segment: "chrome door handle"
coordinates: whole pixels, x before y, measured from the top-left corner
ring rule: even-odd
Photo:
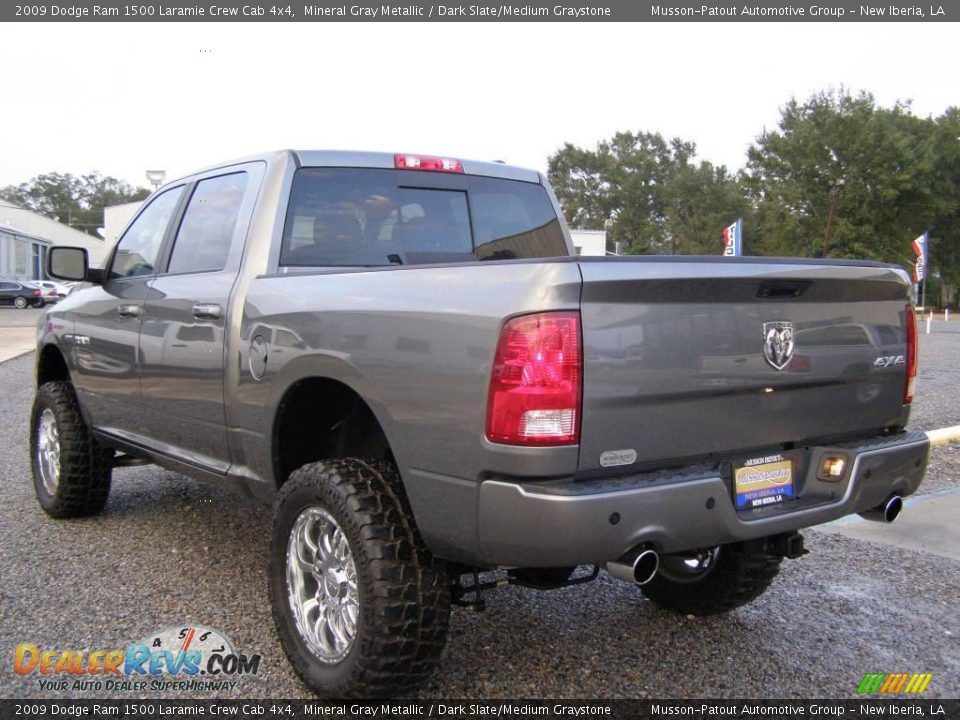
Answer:
[[[222,313],[221,305],[212,303],[210,304],[195,304],[192,309],[194,317],[201,319],[213,319],[221,317]]]
[[[123,317],[136,317],[140,315],[142,311],[141,306],[134,304],[123,304],[118,306],[117,310],[119,315]]]

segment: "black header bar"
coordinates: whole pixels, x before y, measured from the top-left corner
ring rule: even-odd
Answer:
[[[0,700],[0,720],[73,720],[77,718],[242,718],[246,720],[281,718],[292,720],[324,720],[330,718],[441,718],[445,720],[460,720],[476,718],[531,718],[536,717],[636,719],[661,718],[699,720],[743,718],[782,718],[830,720],[877,716],[920,717],[948,720],[960,714],[960,700],[919,699],[901,696],[881,700],[873,696],[860,700],[760,700],[738,699],[716,700],[413,700],[354,701],[298,700],[157,700],[138,698],[127,700],[60,700],[56,699]]]
[[[438,2],[420,0],[384,2],[342,2],[326,0],[311,2],[262,2],[238,0],[166,0],[162,2],[127,0],[98,0],[94,2],[75,0],[26,0],[0,3],[0,22],[162,22],[166,21],[217,22],[340,22],[448,22],[452,21],[507,22],[547,21],[566,22],[815,22],[841,23],[862,22],[947,22],[960,20],[960,4],[952,0],[856,0],[793,2],[785,0],[710,0],[705,3],[670,0],[608,0],[604,4],[567,0],[502,2],[477,0]]]

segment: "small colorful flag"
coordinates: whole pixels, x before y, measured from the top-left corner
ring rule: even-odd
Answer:
[[[723,229],[722,233],[723,241],[723,256],[737,257],[742,255],[742,219],[738,218],[733,224]]]
[[[926,278],[927,270],[928,248],[929,233],[926,232],[914,240],[911,245],[917,256],[914,271],[914,279],[916,283]]]

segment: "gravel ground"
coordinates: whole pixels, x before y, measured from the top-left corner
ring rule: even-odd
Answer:
[[[718,618],[694,619],[661,612],[632,588],[602,575],[596,583],[545,593],[511,587],[489,594],[486,613],[455,609],[442,669],[420,695],[424,698],[489,697],[641,698],[646,697],[851,697],[864,672],[934,672],[926,697],[960,697],[960,569],[955,561],[811,531],[807,536],[811,554],[800,561],[787,561],[772,589],[752,605]],[[152,467],[119,470],[106,512],[95,518],[56,522],[45,517],[34,500],[25,446],[31,387],[32,355],[0,364],[0,467],[7,468],[0,521],[0,698],[40,697],[36,682],[12,673],[13,646],[27,641],[46,648],[121,648],[159,628],[194,623],[221,629],[242,652],[264,654],[260,674],[239,679],[237,688],[223,697],[310,698],[310,692],[292,673],[277,641],[266,596],[265,567],[270,510],[209,485]],[[960,324],[922,338],[922,370],[912,425],[918,430],[960,424],[957,372],[950,363],[960,355]],[[960,485],[960,447],[936,449],[924,493]],[[79,693],[42,693],[48,697]]]

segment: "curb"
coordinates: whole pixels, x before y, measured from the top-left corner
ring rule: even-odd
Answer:
[[[956,425],[951,427],[942,428],[925,432],[930,441],[930,446],[935,447],[951,443],[951,442],[960,441],[960,425]]]
[[[31,348],[5,358],[0,359],[0,364],[11,361],[32,353],[35,352],[35,348]]]

